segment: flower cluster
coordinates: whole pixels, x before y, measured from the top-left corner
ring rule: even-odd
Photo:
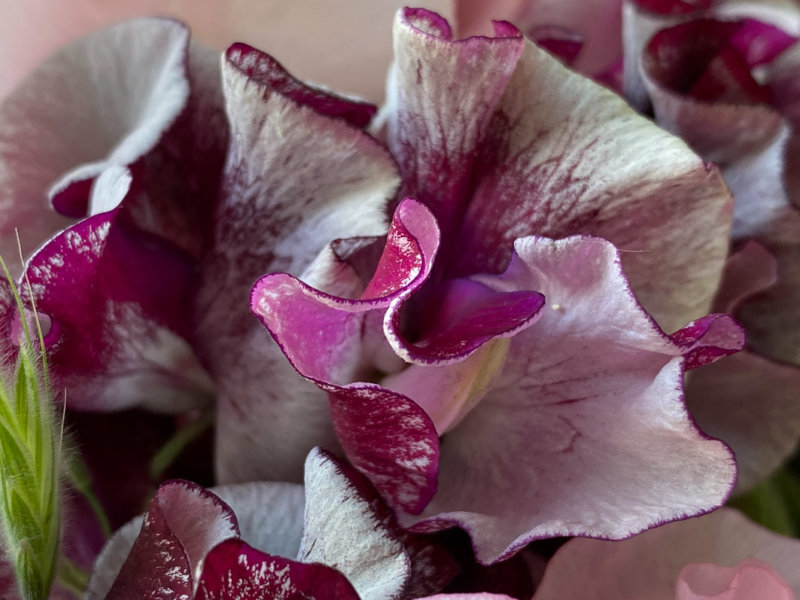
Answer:
[[[768,476],[793,451],[800,432],[800,349],[797,259],[800,224],[791,172],[800,9],[762,3],[661,1],[564,2],[559,10],[532,0],[480,35],[457,38],[446,19],[426,9],[402,8],[394,22],[394,59],[382,108],[296,79],[272,56],[241,42],[218,54],[196,42],[178,20],[147,18],[121,22],[76,40],[39,67],[0,107],[0,254],[27,256],[16,273],[26,310],[15,307],[0,280],[0,347],[10,362],[19,352],[21,331],[35,313],[53,389],[63,392],[73,449],[89,467],[61,503],[61,564],[87,568],[83,598],[316,599],[667,598],[789,598],[800,589],[800,542],[766,532],[723,504]],[[0,580],[3,596],[29,598],[23,575]],[[482,18],[469,1],[460,6],[461,28],[477,27]],[[589,57],[590,47],[615,32],[611,52]],[[51,598],[71,597],[63,578],[56,577]],[[557,550],[541,539],[576,537]]]

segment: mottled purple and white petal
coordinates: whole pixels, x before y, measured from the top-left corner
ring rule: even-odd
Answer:
[[[487,157],[475,177],[476,187],[461,228],[455,274],[502,271],[510,258],[513,239],[532,234],[558,238],[582,233],[606,238],[622,250],[624,269],[639,300],[665,330],[671,331],[707,313],[724,265],[730,226],[731,197],[716,169],[703,162],[680,141],[631,111],[630,107],[615,94],[574,73],[532,44],[528,44],[505,92],[488,137],[483,142]]]
[[[28,254],[56,231],[66,226],[70,221],[48,208],[48,194],[58,205],[65,204],[60,212],[72,217],[84,215],[91,181],[109,165],[130,165],[155,147],[164,133],[183,111],[190,93],[185,64],[189,39],[188,30],[178,22],[164,19],[140,19],[112,26],[75,41],[42,65],[4,102],[0,111],[0,228],[2,240],[0,254],[9,257],[17,255],[13,227],[20,228],[23,252]],[[84,205],[76,214],[75,203]]]
[[[454,42],[449,24],[440,16],[427,10],[405,8],[398,13],[394,26],[395,65],[388,84],[387,103],[391,110],[387,117],[387,139],[389,148],[397,158],[403,177],[402,194],[416,198],[428,205],[437,218],[445,236],[449,236],[465,208],[464,201],[469,195],[475,168],[480,165],[481,147],[501,98],[524,47],[524,41],[520,32],[508,23],[495,22],[495,38],[474,37]]]
[[[223,86],[232,135],[215,221],[214,248],[205,262],[201,293],[195,301],[196,347],[217,385],[219,395],[217,469],[222,482],[262,479],[300,480],[304,457],[317,443],[336,448],[324,396],[295,374],[246,307],[251,286],[266,271],[287,270],[295,275],[302,273],[322,249],[339,237],[384,235],[387,228],[385,206],[398,184],[397,169],[388,152],[360,128],[371,107],[306,86],[293,79],[273,58],[244,45],[233,45],[227,52],[222,66]]]

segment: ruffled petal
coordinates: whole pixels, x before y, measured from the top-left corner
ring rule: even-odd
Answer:
[[[435,489],[436,462],[438,455],[438,442],[434,428],[422,409],[409,399],[373,384],[351,384],[375,367],[368,348],[362,345],[362,333],[371,311],[383,311],[392,303],[399,302],[421,286],[428,277],[438,245],[438,230],[432,216],[423,205],[407,199],[396,210],[385,248],[373,278],[357,300],[334,297],[315,290],[287,274],[273,274],[263,277],[254,287],[251,303],[252,309],[271,333],[293,366],[328,394],[333,422],[339,441],[352,463],[368,476],[380,491],[394,504],[399,504],[412,511],[420,511]]]
[[[580,539],[572,540],[562,547],[550,561],[542,583],[534,596],[535,600],[551,600],[588,597],[598,600],[632,600],[642,598],[657,600],[674,600],[676,584],[682,569],[691,563],[710,563],[729,568],[744,560],[754,558],[770,565],[795,593],[800,593],[800,576],[796,567],[800,557],[800,541],[777,535],[750,522],[735,510],[724,508],[709,515],[666,525],[621,542]],[[750,598],[763,598],[759,593]]]
[[[60,386],[66,388],[69,407],[84,410],[116,410],[141,405],[160,411],[179,411],[209,402],[212,392],[211,383],[184,337],[190,334],[186,310],[196,289],[193,263],[174,247],[125,223],[117,209],[85,219],[56,236],[28,261],[27,272],[38,310],[51,320],[44,339],[50,358],[50,367]]]
[[[459,235],[457,273],[500,272],[508,262],[513,239],[533,234],[557,238],[581,233],[605,237],[622,250],[624,269],[640,301],[668,332],[707,313],[724,265],[729,233],[731,197],[716,169],[705,164],[681,142],[643,118],[636,116],[621,98],[571,71],[529,43],[505,92],[485,147],[492,148],[476,179],[477,186]]]
[[[274,59],[245,45],[233,45],[226,54],[222,70],[227,112],[231,123],[232,142],[223,178],[222,195],[215,219],[214,248],[205,262],[201,292],[195,303],[196,346],[219,390],[217,469],[222,482],[262,479],[300,480],[305,455],[315,445],[336,448],[323,396],[295,374],[246,308],[252,282],[266,271],[286,270],[299,275],[322,249],[339,237],[382,235],[386,232],[385,204],[397,188],[397,170],[388,152],[360,128],[371,109],[363,103],[351,101],[304,85],[290,76]],[[265,422],[275,427],[264,432]]]
[[[229,507],[213,494],[192,483],[178,480],[162,484],[151,503],[150,508],[144,519],[141,530],[107,596],[109,600],[137,599],[167,593],[190,597],[194,589],[198,569],[207,553],[221,541],[240,535],[235,516]]]
[[[333,565],[346,576],[363,600],[397,599],[401,597],[411,573],[410,561],[400,540],[383,521],[383,516],[371,506],[370,498],[364,495],[347,475],[345,468],[329,455],[316,449],[310,453],[306,463],[306,504],[304,533],[297,559],[307,563],[319,563]]]
[[[306,564],[266,554],[254,549],[241,540],[232,539],[221,543],[210,552],[204,561],[196,596],[196,600],[226,600],[233,597],[239,600],[289,600],[293,598],[302,598],[310,600],[359,600],[359,596],[344,576],[333,568],[319,564]]]
[[[434,13],[421,9],[404,9],[398,13],[394,27],[395,63],[388,86],[388,144],[403,173],[403,194],[417,198],[431,208],[447,239],[465,209],[475,170],[480,164],[480,147],[524,46],[521,33],[508,23],[496,22],[494,38],[476,37],[454,42],[448,22]]]
[[[485,564],[506,558],[533,539],[564,535],[623,538],[657,524],[708,511],[724,503],[735,481],[735,466],[728,447],[701,434],[688,417],[681,391],[684,367],[696,344],[716,343],[713,327],[678,343],[660,331],[635,300],[622,273],[619,253],[605,240],[575,237],[559,241],[526,237],[516,242],[517,254],[504,275],[478,279],[495,290],[538,289],[550,300],[540,321],[511,339],[502,373],[495,378],[482,400],[442,441],[438,492],[420,518],[404,517],[404,523],[423,530],[457,525],[469,531],[478,560]]]

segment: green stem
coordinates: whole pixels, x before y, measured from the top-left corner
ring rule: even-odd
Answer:
[[[158,481],[185,448],[207,430],[213,423],[213,413],[208,412],[183,427],[176,432],[152,458],[149,471],[149,475],[153,481]]]
[[[58,583],[63,587],[72,593],[78,598],[82,598],[86,590],[89,579],[89,574],[67,559],[62,556],[60,562],[57,577]]]
[[[91,484],[91,476],[85,464],[80,456],[77,452],[72,452],[67,461],[67,476],[72,487],[80,493],[88,503],[98,522],[105,537],[109,538],[113,533],[109,519],[102,505],[94,491]]]

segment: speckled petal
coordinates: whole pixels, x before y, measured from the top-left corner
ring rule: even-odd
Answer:
[[[106,597],[108,600],[149,599],[164,598],[164,594],[189,597],[195,588],[197,573],[207,553],[221,541],[240,536],[235,516],[228,506],[213,494],[190,482],[176,480],[162,484],[151,503],[150,508],[144,519],[141,530]],[[107,551],[103,559],[113,562],[118,558]]]
[[[309,86],[294,79],[271,57],[240,43],[226,51],[222,68],[223,88],[232,135],[215,222],[214,248],[203,265],[203,283],[195,304],[196,347],[217,385],[219,404],[217,427],[217,469],[221,482],[261,479],[300,480],[304,458],[313,446],[336,447],[323,395],[296,375],[247,308],[251,285],[267,271],[286,271],[299,276],[322,250],[337,238],[382,235],[387,231],[386,203],[394,194],[398,181],[396,166],[387,151],[361,129],[373,108]],[[263,423],[274,424],[275,432],[265,433]]]
[[[232,539],[221,543],[210,552],[204,563],[195,600],[293,600],[299,598],[306,600],[360,600],[358,595],[346,578],[333,568],[319,564],[306,564],[266,554],[254,549],[241,540]]]
[[[211,384],[186,340],[190,327],[186,310],[196,289],[193,263],[177,248],[124,222],[118,209],[85,219],[59,234],[31,258],[26,271],[39,310],[51,320],[44,339],[50,358],[50,368],[60,387],[66,388],[68,406],[82,410],[116,410],[141,405],[160,411],[175,412],[207,403],[211,396]]]

